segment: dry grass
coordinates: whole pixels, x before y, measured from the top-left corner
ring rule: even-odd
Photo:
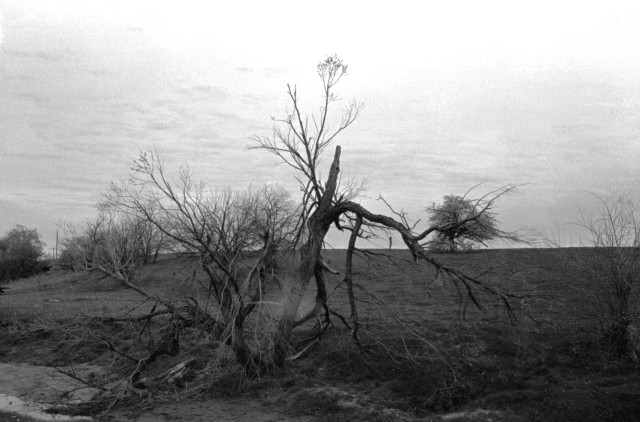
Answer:
[[[425,420],[575,420],[632,420],[640,411],[635,394],[640,393],[640,377],[634,363],[612,360],[599,340],[596,314],[579,287],[572,284],[559,251],[530,249],[485,251],[437,256],[446,263],[479,274],[493,268],[487,275],[505,289],[526,290],[532,295],[514,304],[519,310],[519,320],[512,325],[500,305],[489,300],[482,311],[460,303],[457,290],[441,280],[433,282],[433,269],[408,262],[408,252],[393,252],[400,264],[392,266],[386,258],[356,262],[355,287],[361,323],[361,339],[369,353],[362,355],[353,344],[349,331],[337,317],[316,348],[275,374],[259,380],[246,380],[226,349],[198,333],[184,333],[181,356],[160,361],[150,372],[159,372],[188,357],[200,358],[205,377],[181,393],[193,400],[211,396],[249,394],[293,415],[315,415],[318,420],[380,421]],[[61,362],[65,359],[109,365],[115,362],[102,343],[81,330],[88,326],[81,320],[90,316],[112,316],[147,311],[153,306],[110,280],[77,274],[55,273],[12,283],[6,295],[0,298],[0,316],[6,341],[0,345],[0,360]],[[147,267],[141,275],[143,285],[166,298],[189,294],[204,299],[189,277],[193,260],[169,259]],[[326,275],[331,307],[348,319],[350,312],[341,276]],[[136,334],[119,335],[118,340],[133,353],[140,347]],[[324,256],[337,269],[344,265],[343,251],[327,251]],[[276,304],[264,305],[263,320],[279,310]],[[38,344],[40,351],[25,359],[23,350]],[[274,285],[270,291],[269,301],[277,302],[280,293]],[[305,300],[305,307],[312,306],[315,293],[311,288]],[[313,326],[313,320],[301,331],[299,339],[306,338]],[[116,335],[121,327],[92,327]]]

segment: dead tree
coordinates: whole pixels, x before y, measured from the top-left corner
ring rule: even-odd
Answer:
[[[191,304],[161,297],[145,289],[138,281],[138,270],[142,261],[140,254],[141,242],[145,242],[137,230],[139,226],[132,223],[127,217],[112,210],[103,210],[96,219],[87,221],[80,228],[67,224],[63,226],[65,238],[63,242],[63,255],[75,269],[99,273],[120,282],[123,286],[136,292],[154,304],[153,309],[147,314],[123,318],[97,318],[103,322],[117,322],[121,321],[138,322],[150,321],[158,317],[168,317],[168,321],[163,326],[160,339],[150,344],[148,354],[141,358],[134,358],[120,352],[117,346],[107,338],[100,339],[113,351],[121,354],[134,361],[135,367],[129,377],[130,382],[135,383],[148,365],[164,355],[176,356],[179,351],[180,332],[185,325],[193,324],[194,320],[184,316],[189,314]]]
[[[616,358],[629,358],[637,361],[639,350],[632,339],[631,330],[633,318],[633,310],[638,304],[638,286],[640,286],[640,206],[636,197],[631,193],[621,194],[617,193],[607,197],[594,195],[601,208],[594,214],[590,215],[580,211],[580,218],[573,224],[587,234],[580,241],[580,248],[563,248],[562,251],[576,295],[583,296],[587,305],[588,313],[599,322],[605,344]],[[559,247],[558,242],[550,241],[555,247]]]
[[[142,216],[183,250],[197,254],[216,308],[190,301],[188,311],[173,301],[157,297],[158,302],[183,325],[197,322],[197,314],[210,321],[197,327],[207,330],[229,347],[249,375],[258,375],[271,368],[282,366],[296,351],[291,343],[293,330],[324,312],[327,319],[331,312],[323,271],[334,272],[321,257],[325,237],[331,228],[352,231],[347,254],[346,282],[352,284],[353,254],[364,230],[398,233],[416,260],[424,260],[436,268],[438,272],[460,287],[474,304],[480,306],[479,293],[484,292],[499,298],[511,312],[509,296],[494,286],[441,263],[426,252],[424,241],[431,234],[451,227],[431,226],[417,232],[402,213],[391,211],[391,216],[373,213],[357,202],[358,184],[340,184],[340,145],[335,147],[326,179],[320,178],[321,162],[334,139],[355,121],[363,106],[354,102],[349,104],[333,128],[329,111],[336,98],[333,92],[335,85],[347,74],[347,66],[335,55],[321,62],[317,69],[323,88],[323,102],[319,116],[306,116],[300,109],[297,88],[289,86],[288,92],[292,107],[289,115],[278,121],[272,137],[255,137],[256,147],[272,153],[294,169],[303,196],[297,209],[287,206],[281,195],[270,193],[256,196],[255,191],[239,193],[228,190],[211,191],[204,183],[196,182],[187,168],[181,168],[176,178],[169,177],[163,158],[155,151],[141,154],[135,162],[130,180],[111,187],[106,198],[122,212]],[[300,257],[288,279],[290,287],[283,298],[273,329],[249,330],[248,323],[265,304],[265,269],[272,268],[273,251],[285,245]],[[505,186],[488,197],[482,210],[455,224],[464,224],[479,218],[490,211],[497,198],[513,190],[513,186]],[[299,318],[300,303],[313,279],[317,293],[315,307]],[[265,333],[261,339],[249,338],[249,331]],[[357,319],[357,310],[352,299],[352,318]],[[248,261],[249,252],[254,254],[259,255]],[[254,320],[252,324],[261,324],[265,321]],[[139,367],[149,364],[145,359]],[[244,272],[240,269],[251,262]],[[348,292],[353,299],[353,289]],[[175,351],[174,346],[165,349]]]
[[[229,189],[209,190],[204,183],[195,181],[187,168],[181,168],[176,179],[169,177],[163,158],[155,151],[141,154],[135,162],[131,180],[112,187],[106,196],[108,201],[124,212],[143,216],[183,250],[199,255],[200,266],[208,280],[207,288],[216,303],[212,308],[209,303],[194,304],[197,313],[217,322],[208,325],[216,337],[231,348],[240,364],[244,366],[248,374],[261,374],[270,366],[263,358],[264,350],[246,337],[246,320],[258,309],[263,307],[267,279],[275,273],[278,251],[291,241],[291,229],[294,225],[292,206],[286,194],[277,188],[251,189],[245,192],[234,192]],[[247,263],[257,251],[257,256],[247,269]]]
[[[438,272],[463,289],[470,300],[480,308],[478,293],[482,291],[499,298],[511,314],[510,294],[501,292],[498,288],[441,263],[426,251],[423,243],[430,234],[451,229],[452,223],[445,226],[432,225],[417,233],[402,214],[392,212],[392,216],[373,213],[355,201],[356,193],[352,189],[340,187],[339,181],[341,146],[336,145],[326,181],[319,178],[320,161],[335,137],[353,123],[363,108],[361,104],[353,102],[346,107],[335,128],[330,130],[329,106],[336,100],[333,90],[335,86],[347,73],[347,66],[336,56],[332,56],[319,63],[317,70],[323,85],[323,102],[319,116],[306,116],[300,109],[296,87],[287,86],[292,111],[283,119],[274,119],[277,124],[271,137],[254,137],[256,147],[270,152],[294,169],[303,195],[298,227],[301,260],[292,278],[292,288],[283,303],[283,309],[273,341],[274,346],[271,358],[276,366],[280,366],[291,352],[290,340],[295,327],[327,307],[326,288],[323,277],[321,253],[326,234],[333,225],[340,230],[345,229],[345,222],[355,222],[351,228],[353,232],[347,251],[346,282],[350,281],[353,254],[362,224],[399,234],[415,260],[423,260],[434,266]],[[482,208],[452,225],[463,225],[482,218],[490,211],[498,198],[512,191],[516,187],[508,185],[498,190],[485,200]],[[297,317],[302,298],[314,278],[318,294],[315,307],[299,321]]]

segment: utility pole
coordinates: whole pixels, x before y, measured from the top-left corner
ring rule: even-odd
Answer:
[[[57,259],[58,257],[58,234],[59,230],[56,230],[56,243],[55,250],[54,259]]]

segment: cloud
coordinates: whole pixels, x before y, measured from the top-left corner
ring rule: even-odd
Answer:
[[[93,127],[89,129],[81,128],[74,128],[69,130],[69,135],[75,138],[99,137],[107,135],[107,132],[97,127]]]
[[[197,141],[212,141],[221,139],[221,134],[212,128],[208,127],[199,127],[197,128],[188,129],[183,132],[183,136],[190,139]],[[207,147],[211,144],[201,144],[205,147]]]
[[[152,107],[178,108],[179,108],[179,102],[173,100],[167,99],[163,99],[161,100],[155,100],[150,103]]]
[[[117,97],[115,97],[111,95],[105,95],[94,94],[90,95],[80,95],[76,97],[77,99],[90,102],[93,103],[99,102],[100,103],[107,101],[113,100]]]
[[[284,68],[268,67],[261,69],[263,73],[264,73],[271,76],[276,76],[281,75],[287,72]]]
[[[15,81],[28,81],[30,82],[35,80],[37,78],[23,74],[12,74],[8,71],[6,69],[2,68],[0,71],[4,78],[9,79]]]
[[[35,222],[41,222],[42,215],[30,207],[25,206],[24,202],[21,199],[15,200],[4,195],[0,199],[0,214],[4,215],[0,222],[0,233],[3,235],[15,225],[22,224],[32,228]]]
[[[110,70],[102,69],[96,69],[82,68],[84,69],[79,69],[83,72],[96,76],[100,77],[111,76],[117,76],[121,75],[117,72],[115,72]]]
[[[118,102],[111,103],[107,105],[107,110],[104,111],[115,114],[128,113],[135,113],[139,114],[144,115],[148,114],[150,110],[148,106],[143,105],[138,102],[128,101],[116,101]]]
[[[229,94],[225,90],[215,86],[211,85],[196,85],[190,87],[182,88],[175,90],[174,89],[174,93],[195,99],[199,101],[206,101],[217,100],[215,101],[225,100],[229,98]]]
[[[245,126],[247,122],[237,113],[226,111],[215,101],[209,101],[196,107],[191,103],[183,101],[182,102],[169,99],[151,101],[146,105],[137,105],[129,108],[138,115],[138,119],[144,122],[143,127],[154,132],[161,132],[172,134],[178,138],[192,138],[198,140],[220,136],[223,130],[234,131],[239,127]],[[213,92],[205,88],[190,92]]]
[[[171,122],[165,120],[159,121],[154,120],[150,120],[148,126],[148,128],[156,131],[171,131],[175,129],[175,125]]]
[[[96,133],[89,130],[77,129],[67,133],[63,136],[61,141],[53,142],[53,146],[56,151],[64,151],[67,156],[71,155],[88,154],[94,158],[98,155],[102,155],[102,159],[105,153],[116,152],[122,149],[123,142],[115,137],[102,133],[98,130]],[[101,139],[87,139],[99,137]]]
[[[50,62],[58,63],[63,60],[63,56],[58,54],[54,54],[42,52],[32,52],[20,50],[6,50],[2,50],[6,55],[18,58],[25,59],[35,59],[42,60]]]
[[[0,213],[3,217],[0,221],[0,236],[18,224],[37,229],[44,242],[50,247],[55,245],[56,232],[58,228],[57,224],[63,220],[75,223],[80,221],[84,218],[89,217],[94,213],[95,200],[84,198],[74,198],[74,193],[64,192],[63,197],[56,197],[58,193],[40,192],[31,192],[27,197],[23,198],[15,194],[4,194],[0,191]]]
[[[47,153],[40,151],[10,151],[3,153],[3,158],[10,158],[14,160],[25,160],[29,161],[34,160],[56,160],[63,159],[64,155],[60,153],[56,152],[52,153]]]
[[[32,91],[23,92],[14,94],[14,98],[24,99],[25,100],[36,103],[40,105],[48,105],[51,103],[51,99],[45,96],[40,93]]]
[[[84,176],[77,174],[67,174],[61,176],[49,184],[49,189],[54,189],[63,191],[66,198],[70,197],[70,190],[73,190],[73,195],[80,196],[88,195],[92,197],[96,194],[104,190],[107,186],[105,185],[103,180],[97,180],[94,177]]]
[[[257,94],[251,93],[253,94],[246,94],[246,93],[241,95],[241,99],[242,99],[244,103],[256,105],[263,105],[268,102],[273,100],[272,96],[267,95]]]
[[[234,68],[235,71],[246,74],[255,73],[260,73],[264,75],[273,77],[274,76],[278,76],[283,74],[287,72],[287,70],[283,68],[270,67],[252,68],[244,66]]]
[[[219,121],[223,121],[229,124],[239,124],[246,125],[247,123],[239,114],[231,112],[219,111],[220,110],[207,109],[202,114],[203,118],[207,119],[211,119],[211,117],[215,117]]]

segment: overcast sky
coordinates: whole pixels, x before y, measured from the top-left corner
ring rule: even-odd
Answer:
[[[518,194],[499,202],[499,219],[505,229],[553,230],[554,225],[576,219],[577,206],[587,210],[595,203],[590,193],[638,191],[640,176],[640,2],[466,2],[228,1],[224,2],[44,1],[0,0],[0,235],[17,223],[38,229],[50,249],[55,243],[56,224],[61,221],[77,222],[96,214],[93,207],[110,182],[125,178],[138,151],[157,145],[173,168],[188,161],[198,178],[216,186],[246,187],[250,182],[280,182],[296,193],[291,172],[264,152],[247,150],[252,135],[270,135],[271,116],[283,117],[287,109],[286,83],[296,84],[309,113],[319,110],[321,94],[315,67],[326,55],[337,53],[349,66],[349,75],[336,87],[341,99],[362,101],[366,107],[357,121],[336,141],[343,146],[342,176],[366,180],[365,204],[381,212],[377,194],[423,220],[425,207],[449,193],[461,194],[482,181],[478,194],[505,184],[525,184]]]

